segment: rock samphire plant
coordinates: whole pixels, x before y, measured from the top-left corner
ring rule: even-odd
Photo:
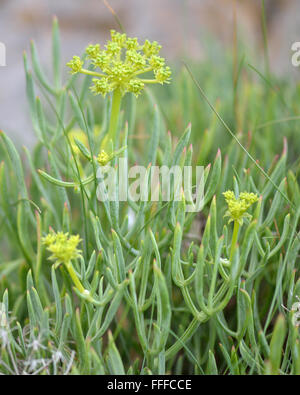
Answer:
[[[152,85],[170,82],[171,73],[160,53],[159,43],[146,41],[142,43],[114,30],[105,46],[89,45],[81,57],[74,57],[65,68],[61,59],[59,27],[56,18],[53,24],[52,73],[46,73],[41,64],[35,42],[31,41],[30,56],[24,54],[28,108],[36,138],[35,148],[19,150],[4,130],[0,135],[0,374],[300,374],[299,304],[300,194],[298,175],[299,137],[295,123],[283,124],[291,143],[289,156],[285,140],[282,154],[277,154],[282,142],[282,123],[271,120],[285,116],[281,98],[268,85],[254,80],[245,68],[235,86],[240,98],[233,101],[230,94],[232,71],[226,60],[212,72],[211,64],[204,62],[197,68],[197,75],[209,97],[220,97],[213,116],[200,99],[188,73],[174,70],[172,84],[157,89]],[[171,190],[169,201],[164,201],[161,193],[155,203],[147,199],[118,201],[99,201],[97,197],[98,175],[107,163],[117,169],[119,156],[127,168],[136,163],[144,166],[143,182],[150,185],[150,166],[179,167],[203,165],[204,193],[201,212],[190,212],[185,208],[192,203],[182,193],[177,200]],[[286,97],[299,103],[299,90],[282,86]],[[244,132],[228,135],[229,125],[235,126]],[[113,183],[113,194],[118,197],[118,183]]]
[[[155,41],[151,43],[148,39],[141,45],[136,38],[128,38],[125,33],[122,34],[111,29],[111,38],[102,50],[100,44],[90,45],[85,50],[86,59],[92,66],[92,70],[84,68],[85,61],[76,55],[68,64],[73,75],[78,73],[93,76],[91,90],[96,95],[102,95],[104,98],[108,93],[112,93],[112,102],[109,126],[107,135],[102,143],[103,155],[105,155],[105,150],[111,150],[111,144],[115,145],[122,98],[128,91],[138,97],[147,84],[162,84],[170,82],[171,72],[169,67],[165,65],[165,59],[159,56],[161,46]],[[151,72],[154,78],[145,78]]]

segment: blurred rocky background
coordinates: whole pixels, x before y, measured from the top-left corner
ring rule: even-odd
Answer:
[[[62,39],[63,59],[64,63],[74,54],[80,54],[89,42],[103,42],[107,37],[110,28],[119,28],[114,17],[103,0],[0,0],[0,41],[7,46],[7,67],[0,67],[0,128],[11,134],[24,144],[30,144],[33,138],[25,95],[25,82],[23,68],[22,52],[29,49],[30,39],[34,39],[39,50],[41,62],[46,69],[51,67],[49,56],[51,52],[51,30],[52,16],[56,15],[59,20]],[[117,13],[127,33],[142,39],[158,40],[163,46],[165,55],[173,59],[178,58],[183,55],[201,60],[206,58],[207,43],[211,40],[220,45],[218,50],[232,49],[233,43],[234,9],[236,13],[239,40],[259,58],[263,57],[263,42],[261,24],[261,0],[109,0],[109,4]],[[266,10],[270,64],[273,72],[279,75],[285,74],[296,81],[299,73],[291,64],[291,46],[294,41],[300,41],[300,0],[265,0]]]

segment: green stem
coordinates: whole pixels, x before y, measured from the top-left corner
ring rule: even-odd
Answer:
[[[182,347],[186,348],[186,344],[188,340],[192,337],[197,330],[200,324],[208,320],[209,317],[205,314],[206,313],[201,312],[201,319],[199,316],[199,319],[193,318],[193,319],[186,330],[185,331],[180,338],[178,338],[174,344],[168,349],[167,350],[165,356],[166,360],[168,360],[177,354],[180,349],[184,348]]]
[[[159,82],[155,79],[140,79],[140,81],[147,84],[147,83],[150,84],[156,84]]]
[[[81,69],[81,71],[80,72],[84,74],[93,76],[98,77],[104,77],[105,75],[106,74],[97,73],[99,72],[94,72],[90,70],[85,69]]]
[[[112,99],[112,103],[110,119],[109,128],[108,132],[104,139],[102,143],[102,149],[105,151],[109,151],[111,150],[110,143],[111,139],[115,147],[116,134],[117,132],[121,103],[122,95],[121,90],[117,88],[113,93]]]
[[[38,212],[36,212],[37,230],[37,248],[36,265],[34,269],[34,273],[35,277],[36,287],[44,303],[47,304],[49,301],[45,287],[43,281],[40,281],[40,276],[42,264],[42,244],[41,239],[42,225],[41,218]]]
[[[42,249],[41,234],[41,230],[42,228],[40,215],[36,211],[37,230],[37,254],[36,259],[35,276],[36,286],[39,290],[39,282],[40,274],[42,263]]]
[[[234,226],[232,239],[230,253],[230,262],[232,262],[232,260],[235,249],[237,242],[238,237],[239,225],[238,221],[234,221]]]
[[[71,263],[72,262],[68,262],[67,264],[66,262],[66,267],[68,271],[73,282],[78,290],[82,293],[84,293],[85,289],[82,285],[79,279],[78,278],[76,273]]]

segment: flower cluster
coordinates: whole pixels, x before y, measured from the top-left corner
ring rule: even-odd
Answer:
[[[251,215],[247,211],[251,205],[258,201],[258,196],[253,193],[244,192],[240,193],[239,197],[237,199],[233,191],[227,191],[223,193],[225,199],[228,206],[228,209],[224,215],[230,217],[229,222],[233,221],[237,221],[241,226],[243,223],[243,218],[251,218]]]
[[[77,247],[81,240],[79,235],[71,235],[70,237],[68,233],[58,232],[56,233],[52,231],[47,236],[42,239],[42,243],[46,246],[47,250],[53,254],[48,258],[52,260],[58,265],[62,263],[67,264],[71,262],[71,260],[78,259],[81,255],[81,251]]]
[[[78,56],[74,56],[72,60],[67,64],[71,69],[71,73],[74,74],[75,74],[81,70],[84,63]]]
[[[118,150],[114,151],[113,151],[109,154],[104,150],[102,149],[97,157],[97,162],[98,162],[100,166],[105,166],[113,159],[119,156],[120,155],[126,150],[127,146],[124,146]]]
[[[97,162],[101,165],[99,166],[105,166],[112,158],[112,156],[107,154],[104,150],[101,150],[101,151],[97,158]]]
[[[111,30],[111,39],[102,50],[99,44],[93,45],[89,45],[86,49],[86,56],[95,69],[100,69],[101,73],[83,68],[84,63],[78,56],[74,56],[72,60],[67,64],[71,69],[71,74],[80,73],[94,76],[91,90],[95,95],[100,94],[104,96],[108,93],[113,91],[119,89],[123,96],[127,91],[137,96],[141,93],[146,83],[159,83],[161,84],[170,82],[171,72],[169,67],[165,65],[165,59],[159,56],[161,47],[156,41],[152,42],[146,40],[143,45],[139,44],[137,38],[129,38],[124,34]],[[151,71],[154,75],[154,79],[145,79],[140,76]]]

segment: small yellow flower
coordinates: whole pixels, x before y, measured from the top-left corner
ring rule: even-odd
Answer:
[[[47,247],[54,243],[55,243],[56,239],[56,234],[53,232],[52,232],[47,235],[47,236],[42,239],[43,244],[47,246]]]
[[[225,199],[228,206],[228,209],[224,215],[230,217],[229,222],[233,221],[237,221],[241,226],[243,223],[243,218],[247,218],[251,219],[251,215],[247,211],[251,205],[258,201],[258,196],[253,193],[244,192],[240,193],[239,197],[237,199],[233,191],[227,191],[223,193]]]
[[[97,162],[101,165],[99,166],[104,166],[111,160],[111,156],[107,154],[103,149],[98,156],[97,158]]]
[[[82,67],[84,63],[78,56],[74,56],[71,61],[67,63],[67,66],[71,68],[71,74],[75,74],[81,71]]]
[[[89,45],[86,49],[86,53],[89,59],[93,59],[93,58],[97,57],[97,56],[100,52],[100,45],[98,44],[94,45]]]
[[[53,261],[58,265],[62,263],[69,264],[73,260],[79,258],[81,255],[81,250],[78,249],[78,245],[81,240],[79,235],[73,235],[69,236],[69,234],[61,232],[56,233],[51,231],[46,237],[42,238],[42,242],[46,247],[48,251],[52,254],[49,259]]]

